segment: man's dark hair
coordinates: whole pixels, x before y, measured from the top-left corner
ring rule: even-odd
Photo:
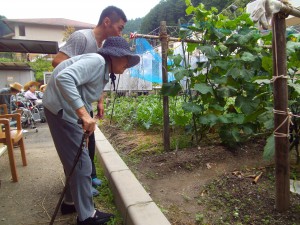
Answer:
[[[112,22],[113,23],[117,22],[121,19],[125,22],[127,22],[127,19],[125,13],[121,9],[114,6],[109,6],[103,10],[100,16],[100,18],[98,24],[99,25],[103,22],[106,17],[108,17]]]

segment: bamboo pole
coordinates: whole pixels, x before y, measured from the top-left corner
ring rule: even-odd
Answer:
[[[160,37],[162,53],[162,76],[163,84],[168,83],[167,63],[168,42],[168,38],[166,25],[166,21],[161,21],[160,26]],[[164,121],[163,123],[164,125],[163,134],[164,150],[169,152],[170,148],[170,138],[169,119],[169,100],[168,96],[163,96],[163,117]]]
[[[181,41],[189,43],[202,43],[205,41],[198,40],[188,39],[184,39],[172,37],[168,37],[168,41],[170,41],[181,42]],[[162,37],[160,36],[152,35],[138,34],[134,34],[135,39],[136,38],[140,38],[155,39],[159,39]]]
[[[295,8],[292,6],[285,5],[283,2],[281,2],[277,4],[282,4],[281,7],[280,12],[287,13],[285,14],[291,15],[296,17],[300,17],[300,13],[299,9]]]
[[[286,30],[285,17],[282,13],[276,13],[273,17],[273,22],[272,26],[273,38],[272,44],[273,52],[274,95],[274,124],[275,132],[274,130],[275,142],[275,160],[276,192],[275,206],[278,211],[283,212],[287,210],[290,203],[289,175],[290,171],[289,166],[289,151],[288,128],[289,122],[287,113],[288,107],[288,96],[287,81],[286,77],[287,73],[286,50],[286,39],[285,34]]]

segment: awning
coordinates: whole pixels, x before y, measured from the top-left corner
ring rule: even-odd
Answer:
[[[58,43],[54,41],[43,41],[33,40],[13,39],[8,39],[0,38],[0,52],[8,52],[25,53],[29,53],[50,54],[56,54],[58,51]]]
[[[30,65],[28,63],[20,62],[0,62],[0,70],[31,70]]]

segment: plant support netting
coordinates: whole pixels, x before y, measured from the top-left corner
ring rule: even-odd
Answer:
[[[161,53],[154,49],[148,41],[144,38],[137,38],[133,41],[135,41],[135,53],[139,55],[140,55],[141,59],[140,63],[136,66],[130,69],[130,73],[131,77],[133,77],[152,82],[153,83],[162,83],[162,62]],[[174,80],[173,74],[169,72],[168,73],[168,79],[169,81]],[[168,65],[170,63],[169,59],[168,61]]]

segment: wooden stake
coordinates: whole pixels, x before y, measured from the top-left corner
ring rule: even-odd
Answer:
[[[277,113],[280,112],[287,112],[288,108],[288,96],[287,81],[286,77],[287,73],[286,60],[286,39],[285,34],[286,30],[285,17],[279,13],[275,13],[272,21],[273,37],[272,45],[273,53],[273,63],[274,89],[274,126],[275,130],[274,134],[275,138],[275,157],[276,201],[275,199],[276,209],[280,212],[285,212],[289,207],[290,201],[289,176],[290,172],[289,167],[289,154],[288,125],[289,120],[286,120],[288,115],[283,113]]]
[[[162,52],[162,76],[163,84],[167,83],[168,82],[167,63],[168,43],[168,38],[166,25],[166,21],[161,21],[160,28],[160,37]],[[163,96],[163,113],[164,123],[163,121],[164,127],[163,132],[164,150],[169,152],[170,148],[170,138],[169,119],[169,100],[168,96]]]

